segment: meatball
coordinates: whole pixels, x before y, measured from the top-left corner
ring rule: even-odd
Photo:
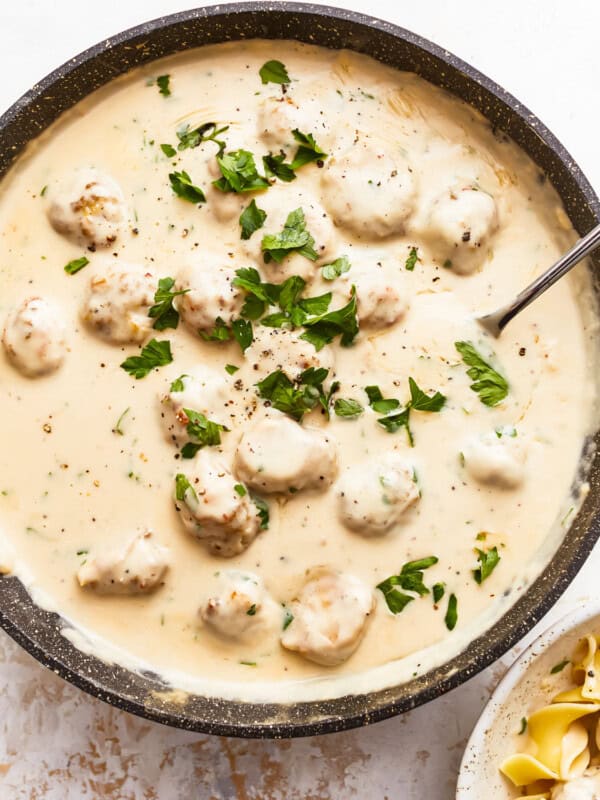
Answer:
[[[468,441],[462,449],[462,455],[467,472],[477,481],[484,484],[505,489],[515,489],[523,483],[525,475],[524,465],[526,457],[525,447],[514,430],[500,429]]]
[[[340,157],[328,159],[321,180],[324,204],[338,227],[345,228],[363,239],[378,239],[405,232],[407,223],[413,211],[416,197],[416,183],[410,166],[400,153],[389,153],[389,145],[363,138]]]
[[[62,365],[66,353],[65,328],[57,310],[42,298],[34,297],[26,300],[7,317],[3,333],[3,344],[8,358],[15,368],[27,377],[37,377],[54,372]]]
[[[279,283],[293,275],[298,275],[308,282],[318,274],[318,266],[336,257],[337,249],[337,235],[330,216],[320,203],[309,193],[303,190],[291,188],[287,186],[278,191],[275,187],[257,200],[259,207],[266,212],[267,216],[263,227],[242,244],[247,255],[255,260],[268,280]],[[273,260],[265,264],[262,249],[263,236],[280,234],[290,213],[297,209],[301,209],[304,215],[305,230],[314,238],[313,248],[317,254],[317,258],[313,261],[298,253],[291,251],[280,264]]]
[[[117,268],[108,268],[105,272],[96,274],[91,277],[88,295],[82,308],[82,318],[94,332],[104,339],[115,344],[142,343],[152,330],[153,321],[148,315],[149,309],[153,305],[157,281],[153,273],[140,266],[131,264],[122,264]]]
[[[468,274],[479,268],[487,256],[487,245],[492,235],[498,226],[498,216],[494,199],[484,191],[471,187],[450,190],[437,199],[431,211],[427,238],[431,241],[432,249],[437,259],[444,265],[461,274]]]
[[[290,607],[293,619],[282,635],[281,643],[285,648],[296,652],[308,660],[324,666],[335,666],[348,659],[358,646],[365,632],[368,618],[375,604],[372,589],[355,576],[325,567],[318,567],[311,571],[297,599],[292,602]]]
[[[261,578],[253,573],[233,570],[219,572],[217,589],[204,601],[199,610],[199,615],[203,622],[215,632],[228,639],[246,641],[255,640],[280,629],[282,624],[282,608],[274,601],[265,588]]]
[[[260,492],[272,493],[313,489],[326,489],[332,482],[337,472],[337,449],[332,437],[319,430],[305,427],[279,412],[274,412],[253,425],[243,436],[236,450],[234,466],[236,473],[246,484]]]
[[[582,776],[572,778],[565,782],[557,783],[552,789],[550,793],[550,800],[596,800],[600,795],[600,769],[597,767],[589,767]]]
[[[272,328],[255,324],[254,329],[254,341],[246,352],[246,360],[255,367],[257,381],[276,370],[281,369],[294,381],[302,372],[310,367],[318,368],[322,367],[329,370],[329,379],[334,373],[334,353],[332,348],[326,347],[317,352],[312,344],[301,339],[300,332],[292,331],[281,328]]]
[[[347,468],[337,485],[338,511],[341,522],[347,527],[369,537],[384,534],[398,522],[405,511],[419,499],[419,491],[414,479],[414,471],[397,453],[390,453]]]
[[[343,292],[343,303],[347,303],[351,296],[351,287],[356,286],[357,308],[357,314],[361,328],[366,327],[376,329],[386,328],[398,322],[405,314],[408,309],[409,302],[401,284],[401,279],[396,274],[392,279],[382,264],[378,262],[370,267],[361,269],[352,269],[350,273],[342,277],[334,288]]]
[[[239,316],[243,302],[243,295],[233,284],[235,270],[224,264],[225,258],[205,253],[201,263],[187,266],[180,271],[177,277],[175,289],[188,291],[177,298],[177,306],[183,320],[193,332],[209,332],[214,329],[216,320],[220,317],[227,325]]]
[[[163,583],[163,578],[169,566],[169,549],[154,542],[149,531],[137,535],[123,548],[88,558],[78,571],[77,576],[80,587],[88,587],[102,594],[137,594],[151,592]]]
[[[93,250],[99,247],[108,247],[114,243],[126,221],[127,213],[123,195],[119,186],[111,177],[91,169],[78,171],[58,189],[48,208],[48,219],[55,230],[79,244],[83,244]]]
[[[171,383],[169,391],[160,396],[160,411],[168,441],[173,442],[180,447],[189,439],[186,429],[189,421],[184,409],[193,410],[222,425],[226,425],[228,416],[226,409],[229,401],[228,383],[224,376],[207,367],[198,366],[189,373],[182,375]]]
[[[261,528],[261,522],[257,508],[244,486],[236,480],[216,454],[201,450],[192,463],[187,474],[177,474],[175,481],[175,499],[181,522],[187,531],[198,539],[215,555],[231,557],[243,552],[252,542]]]

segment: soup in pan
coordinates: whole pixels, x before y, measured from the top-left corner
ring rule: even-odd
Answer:
[[[0,313],[2,319],[0,509],[2,569],[20,576],[37,602],[62,614],[65,634],[82,649],[133,668],[151,668],[182,689],[247,699],[312,699],[396,684],[458,653],[519,597],[556,548],[585,488],[574,483],[592,416],[594,392],[589,373],[592,336],[585,268],[563,280],[520,316],[496,342],[479,327],[474,317],[503,303],[552,262],[576,237],[557,195],[531,160],[470,107],[412,74],[397,72],[363,56],[287,42],[254,41],[209,47],[146,66],[108,85],[76,106],[29,148],[4,181],[0,198]]]

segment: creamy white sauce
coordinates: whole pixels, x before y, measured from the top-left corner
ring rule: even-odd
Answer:
[[[283,42],[247,42],[208,48],[142,68],[86,99],[36,142],[4,181],[0,198],[0,313],[3,320],[28,297],[42,297],[61,310],[68,350],[59,370],[36,379],[22,376],[4,356],[0,362],[0,403],[4,457],[0,464],[0,570],[15,570],[38,601],[68,619],[65,635],[81,649],[135,669],[152,667],[179,689],[247,699],[286,700],[330,697],[394,685],[455,655],[517,599],[553,553],[578,501],[570,493],[587,431],[591,430],[594,387],[589,376],[593,332],[585,306],[590,295],[583,265],[516,319],[497,343],[485,339],[472,317],[501,304],[549,265],[575,238],[557,196],[532,163],[511,143],[498,140],[478,113],[415,76],[394,71],[361,56]],[[304,421],[335,441],[340,474],[393,452],[414,469],[421,495],[383,535],[364,536],[341,524],[337,487],[270,498],[271,525],[234,558],[221,559],[183,529],[172,500],[173,477],[193,467],[180,459],[162,414],[171,381],[180,375],[214,371],[225,382],[213,396],[228,398],[208,415],[227,426],[219,456],[230,470],[240,438],[266,415],[252,385],[287,360],[294,366],[324,363],[341,383],[339,396],[359,400],[367,409],[357,420],[309,413]],[[106,340],[81,315],[93,281],[132,264],[157,277],[191,274],[204,263],[217,270],[256,265],[270,281],[296,274],[314,278],[306,295],[334,292],[333,309],[347,302],[354,271],[360,304],[360,275],[378,269],[384,279],[366,279],[370,313],[353,347],[328,346],[320,353],[271,329],[257,331],[261,341],[243,359],[236,344],[204,343],[187,324],[155,335],[171,342],[174,362],[136,382],[118,366],[137,346]],[[256,643],[214,634],[197,612],[219,589],[219,571],[235,569],[259,575],[274,603],[287,605],[300,595],[308,571],[321,564],[350,574],[372,589],[376,604],[355,652],[339,666],[319,666],[281,647],[276,633]],[[307,164],[292,184],[278,183],[255,199],[269,214],[265,228],[243,243],[237,218],[251,197],[221,194],[213,188],[216,147],[210,142],[167,159],[158,145],[176,142],[175,130],[185,123],[195,126],[210,120],[229,125],[228,151],[242,146],[259,156],[282,145],[293,156],[290,128],[311,132],[329,156],[323,168]],[[94,229],[102,244],[92,254],[79,243],[86,232],[72,226],[67,236],[53,229],[45,213],[77,170],[97,170],[119,186],[130,219],[110,246],[113,229]],[[83,560],[122,550],[136,534],[151,530],[156,544],[169,548],[169,569],[156,592],[128,597],[101,595],[79,586],[75,576]],[[262,234],[279,231],[288,213],[302,206],[321,265],[346,253],[353,267],[342,279],[325,283],[313,263],[297,255],[263,270],[259,252]],[[522,479],[511,488],[485,483],[460,463],[463,448],[505,426],[515,427],[525,455]],[[409,448],[405,432],[386,433],[367,404],[364,386],[378,383],[384,395],[407,402],[409,375],[429,394],[439,389],[448,399],[441,413],[413,413],[414,448]],[[444,581],[448,592],[436,609],[429,594],[393,617],[375,586],[410,560],[435,555],[440,561],[424,574],[427,586]],[[486,356],[492,348],[511,389],[505,401],[493,409],[480,404],[454,346],[455,340],[472,340]],[[476,233],[478,251],[457,237],[444,205],[449,195],[475,188],[495,201],[482,212],[488,223]],[[180,200],[170,190],[168,172],[186,170],[209,199],[201,208]],[[381,194],[369,183],[370,151],[402,169]],[[475,547],[498,547],[502,561],[481,587],[474,581]],[[294,79],[282,104],[280,86],[260,83],[258,68],[276,57]],[[449,592],[458,597],[458,624],[450,634],[443,621]],[[172,95],[165,99],[147,79],[169,72]],[[65,275],[62,266],[85,254],[91,263],[74,276]],[[390,291],[398,292],[399,314],[389,314],[385,304]],[[414,271],[404,268],[412,247],[419,247]],[[457,268],[443,267],[450,251],[458,253]],[[226,363],[241,367],[233,376],[224,371]],[[113,209],[113,222],[122,224],[120,209]],[[132,325],[143,327],[136,308]],[[468,211],[474,196],[460,200]],[[377,315],[379,291],[385,312]]]

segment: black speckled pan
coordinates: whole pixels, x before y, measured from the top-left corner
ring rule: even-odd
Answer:
[[[27,143],[86,95],[129,69],[167,55],[210,43],[250,38],[295,39],[332,48],[351,48],[399,69],[413,71],[462,98],[483,113],[494,127],[512,137],[534,160],[555,186],[575,227],[582,235],[600,220],[600,202],[572,158],[539,120],[503,89],[449,53],[411,33],[388,23],[344,10],[303,4],[258,2],[217,6],[189,11],[149,22],[106,41],[79,55],[35,86],[0,118],[0,176],[4,174]],[[90,694],[130,712],[169,725],[202,732],[249,737],[288,737],[336,731],[375,722],[418,706],[463,683],[507,651],[540,620],[576,575],[600,534],[600,457],[596,457],[589,475],[591,490],[553,559],[543,573],[496,625],[469,645],[465,651],[447,663],[410,682],[386,690],[324,702],[284,704],[254,704],[191,696],[183,704],[159,698],[166,688],[154,674],[136,674],[83,654],[60,634],[60,618],[37,607],[15,576],[0,579],[0,625],[39,661]]]

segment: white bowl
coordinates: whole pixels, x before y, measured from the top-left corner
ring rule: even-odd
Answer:
[[[522,719],[549,702],[553,696],[571,684],[569,668],[551,675],[552,668],[571,655],[578,641],[589,632],[600,633],[600,601],[580,605],[541,634],[517,659],[497,686],[481,715],[470,737],[461,763],[457,785],[456,800],[511,800],[520,794],[500,773],[499,765],[506,757],[522,749],[523,739],[519,732],[522,726]]]

